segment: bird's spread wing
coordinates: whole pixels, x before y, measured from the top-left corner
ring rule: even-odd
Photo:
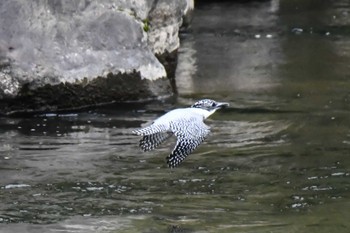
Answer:
[[[167,130],[166,126],[159,124],[153,124],[144,128],[134,130],[131,132],[140,136],[150,135],[162,132],[166,132]]]
[[[172,133],[170,132],[158,132],[160,133],[156,133],[148,135],[143,136],[143,137],[140,141],[140,148],[144,151],[149,151],[154,149],[167,139],[172,136]]]
[[[173,134],[172,132],[168,132],[166,126],[159,124],[153,124],[149,126],[141,129],[134,130],[133,133],[138,135],[143,136],[139,144],[140,148],[144,151],[149,151],[154,149],[167,139]]]
[[[191,119],[184,121],[178,122],[171,124],[171,128],[177,138],[177,142],[175,147],[172,152],[167,158],[167,163],[169,167],[173,168],[177,166],[191,153],[201,144],[210,131],[208,126],[201,120],[195,119]]]

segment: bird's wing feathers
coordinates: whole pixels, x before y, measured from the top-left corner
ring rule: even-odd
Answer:
[[[140,136],[143,136],[150,135],[162,132],[166,132],[167,131],[167,127],[165,125],[159,124],[154,124],[153,122],[153,124],[144,128],[134,130],[134,131],[131,132]]]
[[[209,128],[203,121],[196,118],[192,119],[184,121],[176,122],[176,124],[171,124],[171,129],[174,133],[177,138],[177,142],[175,147],[172,152],[167,158],[167,162],[168,166],[172,168],[177,166],[192,152],[201,144],[210,131]]]
[[[172,133],[170,132],[158,132],[160,133],[156,133],[148,135],[143,136],[143,137],[140,141],[140,148],[144,151],[149,151],[154,149],[167,139],[172,136]]]
[[[191,117],[189,118],[184,116],[182,119],[176,118],[166,124],[161,123],[158,121],[147,127],[140,129],[134,130],[133,133],[144,137],[140,141],[140,146],[143,151],[148,151],[154,149],[167,139],[174,134],[177,138],[177,142],[175,147],[172,152],[167,158],[167,163],[169,167],[173,168],[177,166],[191,153],[201,144],[210,131],[208,126],[204,123],[202,117]]]
[[[140,148],[144,151],[149,151],[154,149],[171,136],[173,133],[168,131],[166,125],[154,123],[153,124],[147,127],[140,129],[134,130],[133,133],[138,135],[143,136],[139,144]]]

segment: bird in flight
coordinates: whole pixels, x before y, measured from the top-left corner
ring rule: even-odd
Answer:
[[[211,115],[218,109],[229,106],[229,104],[224,102],[219,102],[209,99],[202,99],[195,103],[191,107],[185,108],[181,108],[172,110],[155,120],[151,125],[144,128],[134,130],[133,133],[142,136],[139,146],[144,151],[149,151],[154,149],[167,139],[173,135],[177,136],[177,141],[175,147],[169,156],[166,157],[167,163],[170,168],[173,168],[177,166],[191,153],[200,145],[209,133],[210,129],[203,121]]]

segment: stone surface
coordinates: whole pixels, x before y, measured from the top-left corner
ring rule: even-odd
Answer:
[[[148,39],[153,48],[153,52],[157,54],[161,54],[165,52],[171,52],[175,50],[179,47],[179,39],[178,35],[179,29],[182,24],[182,17],[184,14],[184,9],[186,9],[186,1],[175,1],[159,0],[154,8],[150,10],[149,19],[151,25],[149,33],[148,32],[149,37]],[[179,8],[178,6],[179,2],[181,4]]]
[[[193,1],[185,0],[120,0],[116,1],[108,0],[95,1],[83,0],[68,1],[62,0],[49,1],[39,0],[26,1],[16,0],[0,1],[0,102],[5,103],[10,99],[16,99],[25,93],[24,88],[34,91],[38,88],[59,85],[66,83],[83,87],[98,78],[105,78],[115,76],[120,73],[130,74],[133,79],[137,74],[139,79],[151,83],[156,80],[161,80],[163,88],[149,88],[150,84],[144,84],[145,92],[152,96],[169,93],[169,88],[164,85],[164,78],[168,76],[164,65],[160,63],[156,56],[174,52],[179,46],[178,32],[183,20],[182,19]],[[128,96],[133,96],[140,91],[132,91],[138,82],[126,82],[131,92]],[[123,99],[119,94],[107,99],[110,101]],[[77,90],[75,98],[79,98],[80,94]],[[40,97],[41,101],[45,103],[45,98]],[[118,85],[124,83],[121,78]],[[80,105],[78,100],[73,105]],[[128,75],[121,76],[126,79]],[[49,103],[43,104],[49,106]]]

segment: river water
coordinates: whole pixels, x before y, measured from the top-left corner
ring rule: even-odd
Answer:
[[[350,153],[350,3],[344,0],[332,1],[299,0],[287,1],[272,0],[259,2],[241,1],[234,3],[227,1],[216,3],[205,1],[197,4],[191,28],[183,32],[176,76],[179,96],[169,99],[137,104],[117,104],[88,111],[59,114],[45,114],[22,118],[2,118],[0,122],[0,232],[97,232],[101,233],[128,232],[300,232],[350,232]],[[205,142],[176,169],[166,168],[165,158],[175,144],[173,139],[154,151],[143,153],[138,148],[138,137],[131,134],[131,130],[139,127],[176,107],[189,105],[201,98],[210,98],[231,103],[231,107],[217,112],[206,123],[212,127],[212,132]]]

